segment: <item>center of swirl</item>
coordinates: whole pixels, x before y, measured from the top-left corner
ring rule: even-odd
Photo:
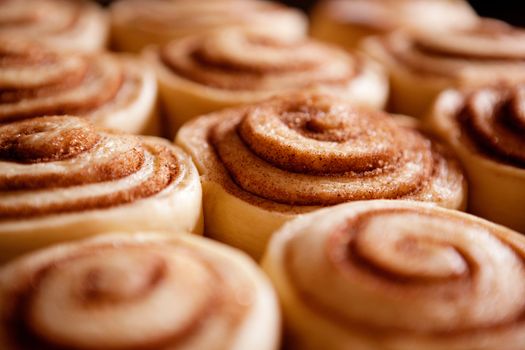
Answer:
[[[222,32],[203,41],[202,45],[195,50],[194,57],[205,63],[228,69],[257,73],[271,72],[275,73],[298,70],[296,71],[311,69],[320,63],[318,51],[323,49],[310,41],[300,41],[281,38],[249,32],[231,30]]]
[[[29,297],[25,322],[33,339],[23,339],[38,344],[53,344],[53,346],[32,346],[27,348],[108,349],[158,349],[185,337],[200,326],[201,319],[214,305],[216,292],[209,286],[217,286],[215,277],[200,259],[185,249],[158,247],[154,246],[147,249],[131,246],[116,247],[102,247],[100,251],[94,251],[68,258],[47,268],[34,282],[38,287],[33,290]]]
[[[130,259],[126,256],[114,257],[110,268],[103,269],[98,266],[87,266],[84,271],[79,272],[78,283],[73,292],[78,294],[79,299],[87,303],[116,303],[125,301],[129,301],[142,296],[146,293],[162,280],[166,272],[166,267],[164,262],[160,257],[152,256],[144,256],[137,259]]]
[[[306,206],[333,205],[348,201],[371,199],[395,199],[405,197],[428,200],[435,196],[432,183],[438,182],[462,184],[461,175],[454,164],[419,131],[416,122],[390,116],[384,112],[359,107],[328,94],[310,93],[297,93],[267,100],[261,103],[219,113],[211,117],[206,137],[237,189],[277,203]]]
[[[324,104],[322,100],[309,103],[296,105],[292,104],[277,105],[267,109],[253,109],[248,112],[240,124],[238,130],[241,139],[261,158],[286,170],[316,174],[355,172],[362,172],[383,166],[397,154],[395,127],[379,114],[368,114],[345,105],[329,103]]]
[[[444,227],[442,221],[437,218],[422,221],[420,216],[416,214],[396,215],[389,213],[382,213],[361,220],[355,229],[359,232],[355,237],[352,249],[354,254],[393,275],[400,276],[405,278],[436,279],[459,277],[468,272],[469,268],[465,258],[453,247],[431,237],[421,238],[421,232],[437,232],[451,227]],[[417,222],[417,225],[407,225],[407,222]]]
[[[524,138],[525,132],[525,86],[521,85],[513,88],[487,88],[475,92],[467,98],[463,109],[458,116],[458,122],[463,126],[462,130],[465,136],[472,141],[482,152],[515,166],[525,167],[525,142]]]
[[[290,239],[288,254],[289,270],[297,288],[305,297],[311,307],[319,306],[340,325],[344,324],[351,329],[363,327],[381,333],[414,332],[446,337],[483,328],[511,324],[523,317],[525,284],[524,280],[523,251],[515,241],[511,244],[504,241],[511,238],[493,226],[450,212],[439,212],[434,209],[389,207],[364,210],[360,211],[356,203],[354,211],[348,210],[342,215],[321,216]]]
[[[95,132],[91,125],[77,118],[59,117],[46,117],[43,118],[5,125],[0,127],[0,159],[3,160],[25,163],[33,163],[57,161],[71,158],[90,149],[96,145],[100,138],[99,134]]]
[[[337,114],[330,114],[326,115],[325,113],[320,113],[313,116],[310,120],[306,122],[306,129],[311,131],[317,134],[322,134],[323,132],[332,131],[340,129],[343,129],[344,123],[344,119],[341,115]],[[292,117],[291,120],[298,120]],[[288,125],[291,126],[291,123]]]

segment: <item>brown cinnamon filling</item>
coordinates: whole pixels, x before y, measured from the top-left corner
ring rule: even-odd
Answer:
[[[114,72],[109,76],[105,77],[100,75],[100,73],[95,66],[91,66],[89,70],[84,73],[75,74],[66,76],[60,83],[53,84],[32,89],[11,90],[1,94],[0,99],[1,103],[19,104],[36,99],[51,98],[56,95],[64,94],[72,90],[81,90],[84,84],[101,84],[97,89],[97,94],[85,95],[85,98],[81,100],[75,99],[61,101],[59,100],[54,104],[43,104],[23,113],[17,112],[14,116],[7,113],[2,113],[0,105],[0,121],[7,122],[38,116],[49,115],[80,115],[97,108],[113,100],[121,88],[125,78],[122,72]]]
[[[482,61],[517,61],[516,57],[510,57],[490,46],[477,48],[483,50],[475,53],[468,49],[470,47],[459,47],[456,45],[447,45],[447,41],[429,42],[424,40],[416,40],[414,44],[414,49],[419,51],[425,55],[432,56],[455,59],[468,59]],[[477,26],[459,31],[458,35],[471,37],[474,42],[478,38],[482,40],[484,45],[488,44],[485,40],[496,41],[502,41],[513,38],[525,38],[525,32],[515,28],[505,23],[493,20],[485,20],[480,22]]]
[[[0,220],[13,219],[19,219],[27,217],[33,217],[53,214],[77,212],[81,211],[108,208],[115,206],[134,202],[138,200],[150,197],[160,192],[171,184],[177,177],[180,172],[179,166],[177,164],[179,160],[171,151],[164,147],[156,145],[147,145],[143,145],[150,151],[156,155],[156,172],[150,177],[138,185],[123,190],[100,196],[94,196],[77,199],[73,202],[52,203],[47,205],[39,203],[34,203],[15,207],[0,205]]]
[[[25,4],[26,12],[17,14],[17,17],[3,17],[0,21],[0,31],[5,31],[6,33],[15,32],[19,30],[26,31],[33,28],[39,31],[32,34],[39,35],[50,35],[63,33],[73,29],[79,21],[85,10],[85,6],[82,2],[70,1],[46,1],[44,8],[49,8],[49,4],[56,8],[56,12],[62,14],[61,22],[63,22],[62,26],[57,26],[57,23],[52,19],[55,17],[44,14],[38,10],[41,0],[36,0]],[[7,11],[12,3],[16,8],[20,7],[17,0],[2,0],[0,3],[0,12],[3,6]]]
[[[415,129],[402,127],[395,120],[378,112],[353,108],[325,97],[277,99],[249,108],[236,117],[224,118],[210,129],[209,141],[214,147],[216,154],[235,183],[243,190],[262,198],[279,203],[291,205],[332,205],[348,201],[366,199],[415,197],[426,189],[435,178],[445,176],[434,169],[447,159]],[[452,173],[458,169],[451,168]]]
[[[137,350],[160,349],[183,346],[202,334],[209,334],[207,318],[217,322],[221,317],[227,328],[219,330],[225,333],[221,343],[224,348],[230,343],[229,335],[235,331],[243,320],[250,305],[236,302],[233,296],[239,293],[239,287],[245,288],[247,284],[243,281],[234,284],[235,291],[230,281],[226,281],[219,270],[214,267],[213,262],[223,263],[225,261],[209,258],[191,246],[180,245],[174,248],[156,243],[135,244],[118,242],[117,244],[107,243],[95,244],[56,258],[49,259],[32,271],[18,277],[23,279],[8,297],[10,301],[8,310],[3,310],[2,324],[7,333],[6,345],[13,349],[70,350],[75,349],[96,350],[101,348],[87,345],[81,338],[69,339],[68,343],[55,338],[39,329],[37,324],[33,324],[31,313],[34,309],[35,300],[43,290],[46,280],[61,273],[62,269],[82,262],[84,258],[100,256],[99,266],[88,266],[81,273],[69,287],[66,292],[75,301],[70,312],[87,312],[92,313],[98,309],[102,312],[109,312],[114,308],[116,313],[121,313],[123,308],[130,308],[131,312],[137,312],[133,308],[136,303],[153,296],[157,289],[169,288],[165,286],[170,265],[163,255],[165,250],[172,249],[175,254],[181,250],[190,255],[206,268],[210,274],[208,284],[214,286],[207,299],[190,315],[190,319],[179,320],[184,326],[166,324],[165,331],[153,338],[142,339],[130,347],[110,347],[121,350],[128,349]],[[121,257],[130,253],[142,257],[140,271],[136,271],[134,278],[119,278],[114,275],[118,270],[111,272],[104,260],[105,256],[118,253]],[[165,312],[179,312],[177,305],[178,300],[173,299],[171,304],[164,305]],[[176,332],[170,332],[170,327],[178,328]],[[186,293],[192,293],[188,286]]]
[[[8,122],[45,115],[82,115],[92,112],[109,104],[116,99],[119,93],[132,78],[124,69],[121,63],[109,57],[95,57],[87,55],[59,55],[42,47],[30,44],[24,45],[5,39],[0,46],[5,45],[0,51],[0,68],[4,71],[0,76],[0,122]],[[24,77],[19,81],[13,81],[14,76]]]
[[[80,167],[76,166],[67,172],[47,172],[32,174],[1,174],[0,179],[0,190],[7,191],[51,189],[85,185],[118,180],[136,173],[144,166],[145,153],[150,153],[154,158],[152,174],[136,185],[104,195],[93,195],[74,200],[67,200],[51,203],[30,203],[15,206],[0,202],[0,219],[11,219],[94,209],[106,208],[131,202],[152,196],[160,192],[176,180],[182,172],[179,159],[170,149],[162,144],[130,137],[107,134],[103,136],[87,123],[77,118],[63,117],[44,117],[6,125],[0,128],[0,160],[7,162],[15,162],[20,164],[57,163],[86,156],[90,157],[93,152],[111,142],[119,142],[120,136],[126,147],[99,162],[96,158]]]
[[[80,255],[69,256],[45,266],[33,274],[29,285],[22,286],[20,291],[11,296],[14,301],[12,308],[8,314],[10,318],[3,320],[5,327],[9,330],[11,347],[25,349],[60,350],[72,350],[70,346],[62,345],[46,338],[33,328],[29,315],[32,305],[32,301],[41,284],[49,274],[60,270],[61,266],[73,263],[91,254],[100,254],[105,251],[120,250],[141,250],[155,247],[149,246],[118,245],[118,247],[109,245],[100,245],[93,249],[84,250]],[[69,291],[79,300],[79,304],[87,309],[100,308],[108,308],[113,305],[124,304],[130,304],[146,296],[156,288],[162,288],[162,284],[167,268],[164,260],[158,256],[152,263],[146,276],[143,276],[144,285],[135,286],[134,290],[124,289],[114,283],[109,285],[100,282],[104,275],[103,266],[101,270],[94,269],[89,271],[81,278],[82,284],[77,286],[78,290]],[[153,339],[147,344],[140,345],[131,349],[135,350],[145,350],[153,348],[159,348],[177,340],[171,335],[163,339]],[[192,322],[182,336],[190,334],[198,328],[198,319],[205,315],[198,315],[196,322]],[[177,334],[177,338],[182,335]]]
[[[521,85],[513,88],[504,87],[486,88],[475,92],[468,96],[462,109],[457,116],[457,122],[461,125],[462,134],[480,151],[494,159],[518,167],[525,167],[525,141],[523,137],[525,133],[525,86]]]
[[[122,16],[126,24],[130,23],[145,31],[152,31],[168,32],[172,30],[190,30],[196,27],[201,30],[218,28],[240,24],[248,25],[269,24],[278,16],[287,16],[296,12],[279,4],[262,1],[255,1],[229,0],[220,2],[199,0],[199,2],[185,1],[168,2],[160,0],[133,0],[118,3],[113,9],[116,16]]]
[[[493,51],[482,54],[477,54],[468,50],[468,48],[464,51],[447,51],[447,49],[443,47],[436,47],[422,41],[414,42],[412,49],[422,55],[438,59],[463,60],[474,60],[480,62],[487,62],[489,63],[494,61],[515,62],[525,61],[525,57],[519,60],[514,57],[509,57]]]
[[[237,128],[238,134],[247,147],[258,156],[268,162],[288,171],[323,175],[371,171],[388,163],[391,159],[396,157],[396,147],[395,133],[390,130],[391,124],[378,114],[373,118],[367,118],[362,115],[362,111],[349,109],[333,111],[330,105],[286,104],[265,110],[255,109],[252,114],[247,114]],[[284,126],[299,135],[298,141],[307,140],[319,141],[321,148],[325,141],[327,146],[338,144],[354,144],[356,149],[366,150],[362,153],[356,153],[355,157],[348,153],[339,155],[313,154],[309,152],[299,152],[292,147],[284,148],[282,143],[272,142],[262,133],[257,130],[258,126],[267,122],[265,115],[278,117]],[[377,142],[377,138],[381,138],[381,142]]]
[[[38,98],[43,98],[55,95],[55,94],[64,92],[77,87],[83,83],[86,78],[87,73],[87,66],[86,68],[67,72],[67,75],[61,77],[55,81],[50,81],[45,84],[47,85],[41,85],[37,87],[31,87],[27,88],[21,87],[5,88],[0,91],[0,103],[4,104],[17,103],[24,102],[22,101]],[[45,67],[44,63],[41,68]]]
[[[58,161],[74,157],[94,147],[99,142],[100,137],[91,125],[82,125],[63,130],[57,138],[55,135],[41,139],[38,137],[51,133],[56,129],[57,124],[64,120],[59,117],[49,117],[35,121],[28,121],[0,126],[0,160],[7,161],[14,161],[24,163],[34,163]]]
[[[491,65],[520,64],[525,62],[525,46],[519,44],[525,37],[525,31],[517,29],[499,21],[483,20],[475,27],[451,32],[448,36],[444,33],[417,36],[399,35],[383,38],[382,44],[392,57],[408,69],[421,74],[434,74],[453,77],[463,68],[467,68],[471,65],[484,69],[490,69]]]
[[[373,298],[376,288],[382,289],[384,293],[388,293],[389,285],[395,286],[422,293],[429,293],[429,299],[439,296],[449,301],[464,299],[466,294],[477,291],[473,285],[483,269],[481,262],[477,261],[475,255],[443,240],[407,235],[395,247],[403,257],[413,257],[424,260],[429,258],[428,254],[433,254],[432,249],[448,250],[465,262],[466,269],[453,272],[445,276],[419,275],[399,270],[385,262],[372,261],[367,253],[362,251],[358,243],[360,236],[364,234],[370,222],[381,217],[393,217],[407,215],[416,215],[424,221],[428,218],[455,222],[460,232],[464,226],[470,229],[488,230],[512,251],[523,263],[524,255],[513,244],[507,243],[489,228],[476,223],[438,213],[421,211],[414,209],[373,209],[350,218],[344,225],[330,235],[323,250],[329,265],[334,269],[329,272],[337,275],[338,283],[345,284],[345,278],[349,279],[348,283],[359,284],[357,279],[364,278],[361,283],[370,285],[371,298]],[[326,317],[348,328],[375,338],[407,336],[435,337],[443,342],[443,337],[449,338],[478,335],[488,331],[496,333],[517,325],[525,321],[525,311],[519,312],[517,316],[497,323],[459,328],[439,329],[425,331],[392,325],[387,326],[350,318],[339,310],[327,305],[310,291],[315,287],[305,285],[298,276],[301,272],[297,270],[295,246],[294,240],[290,240],[285,251],[285,265],[287,273],[304,304]],[[386,227],[384,235],[395,235],[396,231],[390,232],[391,228]],[[351,304],[353,300],[347,300]]]
[[[352,57],[341,59],[340,53],[334,54],[332,49],[312,41],[285,41],[275,38],[247,33],[238,32],[231,38],[219,38],[214,40],[215,36],[189,39],[168,45],[162,48],[159,53],[161,62],[165,65],[175,74],[186,79],[203,85],[226,90],[264,90],[308,87],[316,85],[330,85],[339,86],[347,82],[359,72],[358,62],[352,62]],[[331,65],[345,67],[338,73],[328,72],[326,68]],[[228,39],[230,47],[215,47]],[[269,58],[264,62],[264,56]],[[311,54],[316,51],[316,55]]]
[[[16,175],[12,176],[0,175],[0,191],[35,190],[42,189],[61,188],[84,185],[103,182],[120,179],[130,175],[136,172],[143,166],[144,160],[143,148],[139,147],[135,147],[126,153],[119,153],[107,161],[89,165],[64,174],[50,173],[41,174],[37,177],[32,175]]]
[[[476,264],[466,255],[461,252],[456,248],[452,247],[467,263],[468,269],[459,273],[445,276],[417,275],[395,269],[391,266],[381,264],[368,258],[357,243],[360,237],[366,230],[367,225],[378,216],[395,216],[414,212],[407,209],[383,209],[381,210],[369,211],[356,217],[349,221],[338,231],[334,233],[327,249],[334,264],[343,269],[356,267],[373,275],[387,280],[391,283],[408,284],[420,284],[427,285],[437,283],[444,283],[443,279],[450,280],[463,280],[469,278],[471,274],[477,270]],[[428,244],[436,246],[446,247],[445,243],[429,240],[422,239],[417,237],[410,237],[400,242],[396,247],[405,256],[411,255],[423,259],[425,258],[425,251],[417,246]],[[441,218],[444,220],[451,220],[451,218],[446,216],[433,213],[432,216]],[[429,213],[417,213],[423,220]],[[466,223],[462,221],[458,221],[458,227]]]
[[[57,63],[60,59],[60,56],[55,53],[46,50],[38,46],[16,42],[8,40],[6,40],[0,48],[0,67],[4,68],[7,67],[12,67],[19,68],[27,66],[43,66]]]

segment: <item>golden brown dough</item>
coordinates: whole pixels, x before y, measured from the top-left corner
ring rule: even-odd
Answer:
[[[388,94],[388,82],[383,70],[376,64],[358,54],[351,54],[332,46],[306,38],[292,39],[252,30],[229,29],[205,35],[196,36],[172,42],[158,49],[147,50],[146,56],[156,69],[160,87],[160,96],[171,123],[172,132],[176,131],[184,122],[196,116],[233,106],[260,101],[271,96],[299,90],[311,90],[327,92],[352,101],[377,108],[383,108]]]
[[[465,0],[327,0],[318,2],[312,13],[312,26],[311,30],[312,36],[318,39],[340,45],[347,48],[356,48],[361,40],[369,36],[384,34],[400,29],[417,32],[423,30],[441,31],[456,28],[467,28],[474,25],[478,20],[476,13]]]
[[[32,119],[0,126],[0,260],[4,261],[21,253],[56,242],[75,239],[102,233],[111,230],[126,230],[133,231],[152,229],[170,232],[189,231],[202,232],[201,187],[197,171],[188,155],[164,139],[117,134],[97,129],[82,118],[62,116],[52,116]]]
[[[160,129],[156,108],[157,87],[154,74],[146,64],[135,58],[123,55],[74,53],[48,49],[33,41],[4,38],[0,38],[0,123],[10,122],[39,116],[72,114],[86,117],[100,126],[130,133],[158,134]]]
[[[522,315],[525,308],[525,238],[520,234],[471,215],[438,207],[427,203],[403,201],[365,201],[346,204],[309,214],[290,222],[274,235],[264,258],[263,265],[279,293],[291,349],[428,350],[522,350],[525,343],[525,326]]]
[[[478,215],[525,233],[525,84],[503,85],[487,86],[475,89],[445,91],[439,97],[431,110],[428,121],[431,128],[451,145],[462,162],[469,180],[469,210]]]
[[[223,28],[254,28],[288,38],[301,37],[305,35],[307,28],[307,17],[298,10],[286,7],[275,2],[255,0],[123,0],[114,3],[111,7],[112,39],[114,47],[123,51],[138,52],[149,44],[163,45],[173,40],[193,35],[208,33]]]
[[[59,50],[70,50],[90,52],[99,51],[105,48],[108,39],[109,25],[107,16],[99,6],[92,1],[76,0],[1,0],[0,5],[0,36],[15,39],[34,39],[41,43]]]
[[[422,31],[408,35],[398,32],[385,37],[370,38],[363,41],[362,48],[386,66],[390,74],[391,86],[390,105],[395,112],[420,117],[424,116],[439,93],[449,87],[474,87],[500,81],[515,82],[525,80],[525,30],[517,28],[496,20],[484,19],[473,27],[442,32]]]
[[[463,208],[465,204],[465,182],[458,164],[443,147],[427,138],[419,131],[417,121],[388,115],[382,112],[359,107],[330,95],[303,93],[274,98],[263,102],[202,116],[184,126],[178,134],[176,142],[192,156],[199,170],[203,186],[206,235],[245,250],[255,257],[260,257],[271,234],[285,222],[299,214],[323,207],[350,201],[369,199],[410,199],[433,202],[444,207]]]
[[[264,275],[250,259],[240,252],[200,237],[184,234],[167,237],[147,231],[135,235],[115,234],[84,241],[60,245],[28,255],[0,269],[0,345],[3,350],[35,349],[58,350],[106,350],[110,349],[187,350],[196,349],[225,350],[276,350],[279,340],[279,313],[275,295]]]

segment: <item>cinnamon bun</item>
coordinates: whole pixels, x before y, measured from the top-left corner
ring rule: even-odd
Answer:
[[[64,116],[50,116],[12,123],[0,126],[0,260],[4,261],[24,252],[56,242],[75,239],[118,229],[134,231],[150,229],[172,232],[202,230],[201,206],[202,194],[198,173],[189,156],[180,149],[159,138],[116,134],[98,129],[84,119]]]
[[[356,48],[362,39],[372,35],[386,34],[398,29],[410,31],[428,30],[441,31],[453,28],[465,28],[475,25],[478,19],[476,14],[466,1],[460,0],[354,0],[329,0],[320,2],[314,9],[312,15],[312,25],[311,32],[313,37],[349,48]]]
[[[461,90],[449,90],[442,93],[433,106],[428,121],[435,132],[450,144],[462,162],[469,180],[470,189],[469,196],[469,210],[478,215],[525,233],[525,153],[525,84],[515,84],[493,85],[475,89]]]
[[[228,107],[257,101],[286,92],[306,89],[328,92],[356,102],[378,108],[383,108],[388,94],[388,84],[386,76],[379,66],[363,57],[310,39],[286,39],[255,31],[234,29],[228,29],[206,35],[197,36],[175,41],[156,50],[152,49],[146,52],[146,56],[156,69],[160,87],[160,95],[174,131],[192,117]]]
[[[302,93],[275,98],[259,103],[209,114],[188,123],[179,131],[176,142],[192,156],[200,173],[204,191],[205,231],[210,237],[242,249],[256,258],[260,257],[270,235],[286,221],[300,214],[324,207],[350,201],[381,198],[429,201],[445,207],[464,208],[465,184],[462,172],[457,163],[442,146],[425,137],[418,128],[416,121],[391,116],[379,111],[359,107],[329,95]]]
[[[0,269],[0,345],[3,350],[36,349],[56,350],[161,349],[186,349],[276,350],[279,338],[279,314],[275,294],[263,274],[249,258],[237,251],[206,239],[186,234],[168,237],[145,232],[137,235],[116,234],[78,242],[63,244],[34,253],[17,260]]]
[[[433,101],[442,90],[453,87],[474,87],[498,81],[516,82],[525,79],[525,30],[513,27],[505,23],[494,20],[484,19],[474,27],[440,32],[420,32],[409,35],[401,33],[394,33],[386,37],[370,38],[363,41],[363,49],[383,63],[390,72],[392,90],[390,97],[391,108],[396,112],[421,117],[427,113]]]
[[[92,52],[101,50],[106,46],[109,30],[109,21],[102,9],[93,2],[80,0],[1,0],[0,5],[0,37],[23,39],[31,38],[59,50],[70,50]]]
[[[0,124],[39,116],[72,114],[87,117],[92,121],[104,127],[130,133],[157,134],[159,130],[156,109],[156,100],[157,88],[154,73],[146,64],[132,57],[107,54],[93,54],[71,53],[48,49],[32,41],[0,38]]]
[[[196,34],[208,33],[218,29],[227,27],[256,28],[273,33],[279,36],[291,38],[304,36],[307,29],[307,17],[299,11],[270,1],[252,0],[200,0],[196,1],[178,0],[165,1],[161,0],[122,0],[114,3],[111,7],[112,37],[113,45],[116,49],[124,51],[137,52],[149,44],[163,45],[173,40]]]
[[[341,205],[304,216],[287,224],[273,236],[263,262],[264,268],[272,280],[281,300],[290,348],[313,349],[407,350],[412,349],[452,350],[474,349],[479,350],[522,349],[525,341],[525,326],[523,318],[525,283],[525,237],[515,232],[471,215],[423,203],[403,201],[367,201]]]

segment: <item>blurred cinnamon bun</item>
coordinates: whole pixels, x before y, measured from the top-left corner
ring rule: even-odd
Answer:
[[[478,215],[525,233],[525,153],[525,83],[515,84],[491,85],[475,89],[459,90],[449,90],[442,93],[433,105],[428,121],[435,132],[450,144],[462,162],[469,180],[470,187],[469,198],[469,210]]]
[[[467,28],[474,25],[478,19],[476,14],[466,1],[462,0],[327,0],[320,1],[313,11],[311,32],[313,37],[348,48],[356,48],[361,40],[369,36],[384,34],[400,29],[408,31],[415,31],[426,30],[441,31],[454,28]]]
[[[80,0],[1,0],[0,5],[0,37],[19,39],[32,39],[61,51],[68,50],[91,52],[103,50],[107,41],[109,29],[108,18],[101,8],[93,2]]]
[[[152,49],[146,52],[146,56],[156,69],[160,87],[160,95],[174,131],[192,117],[228,107],[254,102],[290,91],[309,90],[328,92],[364,105],[380,108],[384,106],[388,93],[388,82],[383,70],[376,64],[358,54],[351,54],[337,48],[309,39],[303,38],[291,40],[257,31],[230,29],[171,42],[157,50]]]
[[[383,63],[389,69],[391,80],[391,107],[396,112],[420,117],[427,113],[433,101],[442,90],[452,87],[473,87],[500,81],[514,82],[525,80],[525,30],[513,27],[505,23],[485,18],[472,28],[438,32],[420,32],[410,35],[395,33],[386,37],[369,38],[363,41],[363,49]]]
[[[39,116],[72,114],[86,117],[100,126],[130,133],[157,134],[159,130],[156,109],[157,88],[154,74],[146,64],[133,57],[105,54],[86,54],[51,50],[32,41],[0,38],[0,124]]]
[[[520,349],[525,341],[525,327],[522,316],[525,302],[522,296],[525,292],[525,238],[518,233],[470,215],[419,202],[395,201],[368,201],[346,204],[309,214],[290,222],[274,235],[262,263],[279,293],[292,349],[321,349],[400,350],[417,349],[450,350],[475,349],[479,350]]]
[[[15,261],[0,269],[0,345],[3,350],[34,349],[86,350],[131,349],[186,349],[276,350],[279,340],[279,314],[275,295],[264,275],[250,259],[239,252],[203,238],[185,234],[168,237],[145,231],[135,235],[114,234],[83,241],[60,245],[31,254]]]
[[[305,35],[307,28],[307,17],[299,11],[274,2],[259,0],[166,0],[122,0],[114,3],[111,7],[112,37],[114,47],[122,51],[137,52],[149,44],[163,45],[173,40],[192,35],[207,33],[226,27],[256,28],[288,38],[301,37]]]

